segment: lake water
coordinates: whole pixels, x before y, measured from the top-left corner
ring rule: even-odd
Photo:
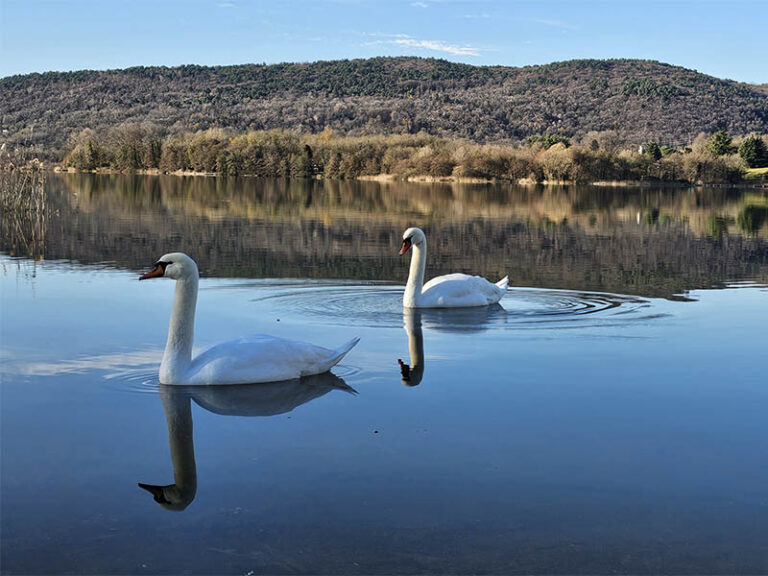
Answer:
[[[3,574],[495,574],[503,573],[768,574],[768,223],[765,194],[754,190],[550,188],[65,175],[48,178],[46,215],[30,222],[3,215],[0,261],[2,340],[1,570]],[[160,386],[157,377],[173,295],[172,280],[136,281],[159,256],[180,249],[197,259],[202,276],[197,315],[196,349],[256,331],[333,346],[358,335],[362,340],[330,374],[291,383],[191,388]],[[427,276],[456,271],[482,274],[494,280],[509,273],[512,288],[496,308],[404,313],[401,302],[409,258],[397,256],[402,232],[410,224],[425,228],[429,244]],[[175,485],[173,503],[160,505],[138,484]]]

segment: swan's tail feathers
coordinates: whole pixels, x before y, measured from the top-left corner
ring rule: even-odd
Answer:
[[[329,352],[332,352],[324,363],[319,367],[318,372],[322,372],[330,370],[334,366],[359,342],[359,338],[356,337]]]
[[[505,277],[496,283],[495,285],[501,289],[506,291],[508,287],[509,281],[509,280],[508,276],[505,276]]]
[[[338,355],[338,361],[345,355],[358,343],[360,339],[359,337],[356,337],[333,350],[336,355]]]

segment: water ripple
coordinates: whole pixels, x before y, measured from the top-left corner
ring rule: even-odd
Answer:
[[[150,372],[146,371],[121,371],[111,374],[109,374],[105,377],[106,385],[109,389],[124,392],[139,394],[158,394],[159,381],[157,369],[154,370]]]
[[[319,318],[338,324],[350,324],[368,326],[387,326],[398,327],[402,325],[402,287],[397,286],[365,285],[328,285],[308,285],[258,298],[253,301],[266,301],[276,310],[283,310],[287,313]]]
[[[467,330],[493,328],[511,328],[554,327],[554,323],[579,327],[598,324],[604,325],[607,321],[624,322],[640,319],[648,320],[665,315],[653,311],[651,301],[640,297],[605,293],[531,288],[514,288],[509,291],[498,306],[456,309],[422,309],[417,312],[425,326],[440,329]],[[253,300],[267,303],[277,313],[294,314],[320,322],[326,322],[338,325],[355,325],[367,327],[399,327],[403,325],[402,286],[374,285],[314,285],[291,288]]]

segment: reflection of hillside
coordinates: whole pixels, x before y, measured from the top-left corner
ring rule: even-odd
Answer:
[[[493,277],[509,274],[513,284],[662,295],[723,280],[768,277],[768,223],[760,208],[762,199],[731,190],[648,190],[575,187],[545,188],[357,182],[275,181],[248,179],[66,175],[49,180],[50,220],[46,236],[46,258],[91,262],[114,261],[118,266],[141,269],[149,255],[180,249],[194,256],[205,275],[260,277],[328,277],[405,281],[407,268],[397,255],[401,231],[409,225],[421,225],[437,240],[431,246],[428,276],[453,271],[471,271]],[[12,233],[3,228],[2,249],[7,251]],[[739,227],[749,227],[749,234],[742,236]]]

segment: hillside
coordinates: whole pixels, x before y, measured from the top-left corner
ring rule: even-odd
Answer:
[[[446,137],[461,137],[479,141],[519,140],[534,134],[552,133],[578,138],[590,131],[617,129],[623,141],[631,143],[654,141],[673,144],[689,142],[700,132],[726,131],[737,135],[755,131],[768,132],[768,95],[758,87],[710,77],[691,70],[651,61],[633,60],[579,60],[522,68],[473,66],[432,59],[406,58],[378,58],[362,60],[270,65],[143,67],[120,70],[33,74],[0,78],[0,118],[3,142],[33,144],[48,157],[59,157],[70,136],[87,127],[98,131],[125,122],[151,122],[169,133],[220,127],[241,131],[279,128],[318,132],[329,126],[346,135],[423,132]]]

